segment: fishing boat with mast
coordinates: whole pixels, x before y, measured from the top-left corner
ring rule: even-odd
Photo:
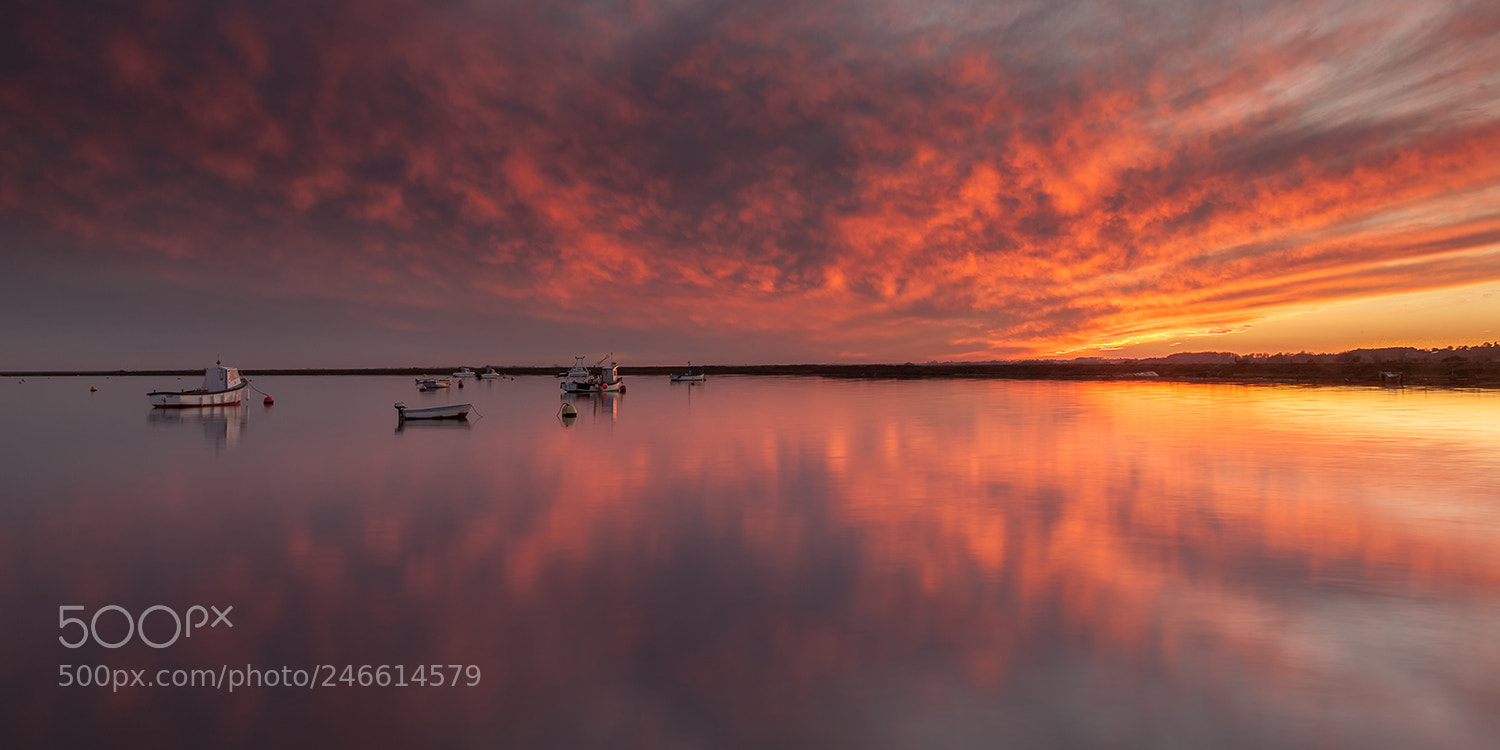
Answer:
[[[575,365],[563,375],[563,381],[558,385],[565,393],[580,394],[622,392],[626,389],[623,380],[618,373],[618,363],[611,361],[608,367],[603,367],[604,361],[610,359],[612,353],[602,358],[591,368],[584,364],[585,356],[575,356]]]
[[[679,374],[673,373],[669,375],[670,382],[703,382],[707,379],[701,368],[694,371],[689,360],[687,372]]]
[[[237,368],[227,367],[216,361],[216,365],[206,369],[202,386],[196,389],[179,391],[154,391],[147,394],[152,408],[173,409],[230,406],[238,405],[249,383],[248,379],[242,378]]]

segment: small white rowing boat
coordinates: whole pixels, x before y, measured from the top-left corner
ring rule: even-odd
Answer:
[[[415,378],[416,387],[420,391],[424,391],[435,390],[441,388],[450,388],[451,384],[451,379],[446,377],[440,378]]]
[[[398,412],[398,418],[402,420],[415,420],[419,419],[440,420],[447,419],[466,420],[469,413],[472,408],[472,404],[456,404],[444,406],[411,409],[406,407],[404,402],[396,402],[394,406]]]

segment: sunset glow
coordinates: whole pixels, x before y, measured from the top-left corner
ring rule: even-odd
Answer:
[[[909,361],[1166,353],[1179,350],[1334,351],[1362,346],[1477,344],[1500,335],[1500,5],[1475,2],[854,2],[471,2],[191,3],[161,0],[125,7],[13,2],[0,16],[0,210],[5,366],[196,366],[218,354],[265,366],[399,366],[426,357],[545,365],[608,349],[632,364],[679,362]]]

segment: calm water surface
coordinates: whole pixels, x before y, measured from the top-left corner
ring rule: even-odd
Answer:
[[[701,387],[637,376],[625,394],[577,399],[578,419],[563,422],[554,378],[484,381],[450,393],[417,394],[409,377],[257,378],[278,403],[199,413],[152,412],[143,394],[174,378],[58,378],[0,382],[0,600],[5,604],[0,745],[849,748],[1492,748],[1500,734],[1500,393],[1129,383],[970,381],[869,382],[719,376]],[[58,687],[62,664],[129,670],[299,669],[462,664],[460,686],[174,687]],[[166,648],[60,645],[59,606],[82,605],[85,618],[111,603],[138,615],[151,607],[232,606],[233,628],[202,629]],[[470,424],[397,427],[392,401],[414,406],[471,401],[482,416]],[[126,635],[124,620],[107,610],[96,629],[107,643]],[[172,635],[172,619],[158,612],[145,630],[157,642]]]

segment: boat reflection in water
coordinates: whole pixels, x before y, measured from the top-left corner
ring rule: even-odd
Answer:
[[[441,431],[471,431],[474,427],[474,423],[468,420],[450,419],[437,420],[419,419],[398,419],[394,430],[395,434],[401,434],[409,430],[420,431],[432,430]]]
[[[574,417],[586,413],[597,420],[607,419],[609,423],[613,423],[619,418],[621,406],[626,394],[620,391],[595,391],[593,392],[565,392],[560,395],[561,402],[572,404],[577,412]]]
[[[192,409],[153,409],[147,413],[148,422],[154,427],[184,429],[200,428],[208,442],[217,448],[232,449],[237,446],[247,422],[247,408],[240,404],[232,406],[203,407]]]

